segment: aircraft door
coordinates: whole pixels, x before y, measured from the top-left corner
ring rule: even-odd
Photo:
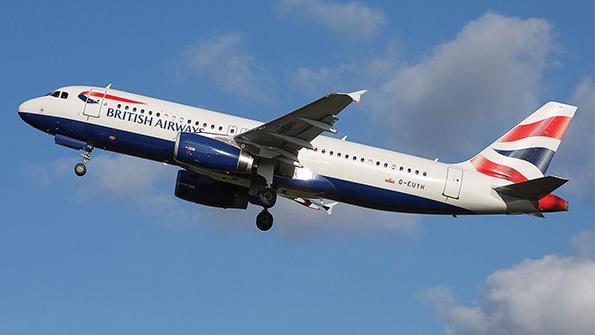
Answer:
[[[443,194],[444,195],[451,198],[458,199],[460,194],[463,176],[463,171],[459,169],[451,167],[448,167],[447,171],[447,175],[444,189]]]
[[[107,92],[106,89],[91,88],[85,95],[84,93],[85,99],[85,104],[83,110],[83,115],[90,117],[94,117],[96,118],[100,116],[102,108],[104,103],[104,99]]]

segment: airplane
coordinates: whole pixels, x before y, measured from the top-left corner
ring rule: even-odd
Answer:
[[[322,133],[337,133],[335,126],[339,113],[353,102],[359,103],[365,90],[348,93],[332,93],[269,122],[262,122],[113,89],[110,83],[107,87],[71,86],[59,88],[46,95],[23,102],[18,108],[19,117],[29,125],[54,137],[55,144],[82,151],[82,161],[74,166],[76,176],[84,176],[92,153],[96,148],[156,161],[180,167],[175,185],[175,197],[198,204],[221,208],[246,209],[250,203],[263,208],[256,218],[256,227],[265,232],[273,226],[273,217],[269,210],[275,205],[278,196],[292,200],[306,207],[331,214],[334,206],[339,202],[378,210],[409,213],[450,215],[521,214],[544,217],[543,213],[567,211],[569,202],[551,193],[569,180],[553,176],[544,175],[578,107],[556,102],[548,102],[471,159],[459,163],[449,164],[322,135]]]

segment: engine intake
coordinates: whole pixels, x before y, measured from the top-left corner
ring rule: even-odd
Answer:
[[[232,145],[199,134],[182,132],[178,134],[175,147],[174,157],[177,162],[210,169],[236,172],[241,173],[250,173],[251,171],[254,159],[251,155]]]
[[[175,194],[178,198],[195,203],[213,207],[224,208],[246,209],[248,204],[249,198],[248,189],[240,186],[218,181],[211,178],[184,170],[179,170],[177,176]]]

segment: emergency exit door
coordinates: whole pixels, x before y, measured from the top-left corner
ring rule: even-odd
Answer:
[[[82,94],[85,98],[85,103],[83,111],[83,115],[96,118],[100,116],[104,101],[105,96],[108,90],[105,89],[90,89],[86,94]]]
[[[443,195],[456,199],[460,198],[459,197],[462,183],[463,175],[463,171],[459,169],[450,167],[447,170],[447,175]]]

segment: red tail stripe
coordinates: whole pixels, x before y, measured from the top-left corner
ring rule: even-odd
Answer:
[[[129,99],[116,96],[108,94],[105,94],[101,92],[95,91],[91,92],[87,91],[80,93],[84,95],[89,95],[95,97],[103,98],[107,99],[114,100],[126,103],[137,104],[145,104],[145,103]]]
[[[525,176],[513,168],[495,163],[482,156],[477,156],[471,160],[472,165],[474,166],[477,171],[483,174],[494,177],[511,181],[515,183],[524,181],[528,180]]]
[[[543,120],[528,124],[517,126],[506,134],[499,142],[510,142],[529,137],[538,136],[548,137],[558,139],[562,139],[569,125],[571,118],[566,116],[555,116]]]

